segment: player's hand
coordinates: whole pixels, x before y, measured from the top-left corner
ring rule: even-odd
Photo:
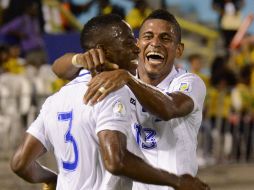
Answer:
[[[196,177],[192,177],[191,175],[185,174],[181,176],[180,175],[180,180],[179,187],[174,189],[179,190],[210,190],[210,187],[206,184],[204,183]]]
[[[81,64],[83,68],[88,70],[92,72],[90,73],[96,73],[101,72],[107,70],[114,70],[119,68],[117,64],[115,64],[111,63],[106,60],[105,55],[102,49],[101,48],[97,48],[95,49],[91,49],[88,51],[84,53],[80,54],[78,54],[77,58],[77,62],[80,66]]]
[[[56,190],[56,183],[50,183],[48,184],[44,183],[42,189],[43,190]]]
[[[130,78],[130,73],[125,70],[120,69],[113,71],[109,71],[103,72],[99,74],[92,78],[92,79],[88,84],[88,89],[85,94],[84,97],[84,103],[86,104],[90,103],[92,105],[103,99],[110,93],[119,89],[125,85],[126,84],[127,84]]]

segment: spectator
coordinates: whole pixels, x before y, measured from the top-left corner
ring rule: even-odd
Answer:
[[[205,83],[207,87],[209,81],[208,76],[207,76],[201,72],[204,72],[201,70],[205,67],[204,66],[202,55],[198,54],[191,54],[188,58],[188,59],[190,66],[190,72],[197,74]]]
[[[227,60],[223,57],[216,57],[212,64],[211,75],[211,82],[210,80],[211,85],[208,91],[206,104],[208,117],[210,121],[212,129],[212,140],[213,138],[212,147],[212,151],[213,155],[218,162],[224,161],[229,155],[231,151],[232,143],[232,137],[228,128],[229,124],[228,120],[231,112],[231,105],[232,105],[230,93],[231,88],[235,85],[236,79],[234,73],[226,66]],[[228,147],[226,148],[223,147]]]
[[[21,58],[20,55],[20,47],[16,44],[10,44],[8,48],[8,58],[3,64],[3,68],[4,68],[9,72],[15,74],[25,74],[25,66],[24,68],[25,63],[25,59]]]
[[[13,20],[17,17],[20,17],[24,12],[26,8],[26,6],[31,2],[36,3],[38,6],[38,15],[40,26],[41,31],[44,31],[44,22],[42,10],[42,4],[41,0],[29,0],[21,0],[23,1],[17,0],[4,0],[8,2],[3,3],[5,8],[3,15],[3,24],[9,23],[9,22]]]
[[[110,3],[110,0],[98,0],[99,4],[99,14],[115,14],[119,15],[123,20],[125,17],[125,13],[123,8],[118,5],[115,5]]]
[[[26,2],[22,2],[27,5],[26,6],[25,13],[11,21],[2,27],[0,31],[0,34],[5,35],[11,35],[16,37],[19,42],[21,46],[21,48],[26,57],[28,63],[31,63],[39,65],[45,63],[46,63],[46,54],[44,50],[44,43],[42,38],[41,33],[39,22],[38,11],[38,5],[35,1],[29,0],[24,1]]]
[[[135,0],[135,4],[133,9],[128,13],[126,17],[126,21],[130,24],[131,27],[134,31],[135,34],[135,31],[139,30],[140,27],[143,21],[151,12],[152,11],[148,6],[146,2],[147,1],[141,0]]]
[[[236,135],[234,136],[235,144],[236,147],[235,154],[237,161],[239,161],[242,159],[249,162],[252,150],[252,142],[253,120],[252,116],[253,112],[254,104],[254,99],[252,94],[250,88],[252,65],[248,64],[250,65],[246,65],[241,69],[240,73],[239,82],[233,90],[232,93],[232,101],[233,107],[239,119],[238,119]]]
[[[16,144],[20,139],[20,133],[24,128],[22,127],[26,126],[26,117],[28,113],[30,107],[31,93],[31,87],[28,81],[25,76],[21,75],[14,74],[10,72],[2,65],[9,61],[9,49],[5,46],[0,46],[0,82],[1,90],[0,97],[1,101],[0,102],[0,115],[4,122],[0,121],[0,123],[3,123],[5,135],[6,142],[8,142],[4,148],[8,149],[9,148],[15,148]]]
[[[244,4],[244,0],[213,0],[212,2],[212,6],[214,10],[218,12],[219,16],[218,22],[219,26],[219,30],[220,28],[222,35],[223,40],[224,38],[224,45],[226,49],[227,49],[230,43],[241,23],[241,16],[240,11]]]

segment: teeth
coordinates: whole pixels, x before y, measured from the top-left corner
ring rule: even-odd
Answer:
[[[162,53],[154,52],[149,52],[146,56],[156,55],[161,57],[160,58],[164,59],[164,55],[160,54]]]

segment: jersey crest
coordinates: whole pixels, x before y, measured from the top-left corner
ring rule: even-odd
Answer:
[[[125,116],[126,114],[126,110],[124,104],[119,101],[116,101],[113,106],[113,113],[117,116]]]
[[[184,92],[190,92],[191,90],[191,85],[190,84],[186,82],[183,82],[180,84],[179,91]]]

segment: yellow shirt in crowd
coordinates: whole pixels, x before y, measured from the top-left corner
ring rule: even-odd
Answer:
[[[142,13],[141,13],[139,9],[135,8],[133,9],[127,14],[126,19],[126,20],[130,25],[132,29],[138,29],[141,25],[144,19],[151,13],[151,9],[146,9],[143,15]]]
[[[213,87],[209,87],[211,88],[208,88],[206,100],[207,111],[208,117],[216,116],[217,117],[226,118],[229,116],[231,108],[231,99],[230,92],[229,94],[226,90],[224,91],[219,90]]]

